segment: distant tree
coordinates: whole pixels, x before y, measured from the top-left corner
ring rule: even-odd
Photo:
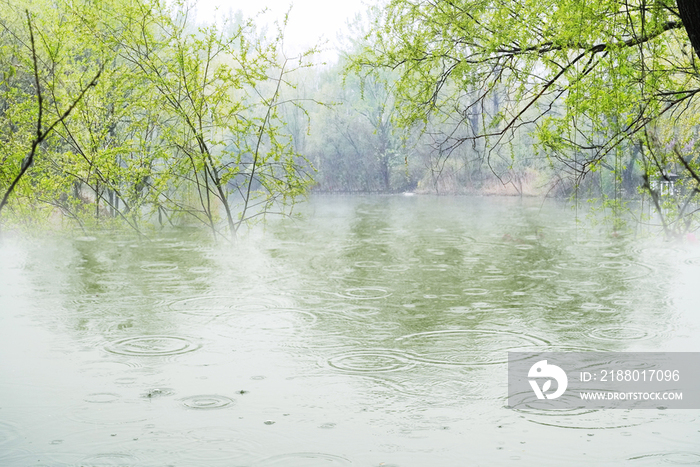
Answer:
[[[507,94],[494,118],[476,134],[445,132],[444,143],[453,146],[480,139],[491,149],[516,138],[521,129],[533,133],[537,139],[536,151],[569,171],[578,184],[587,173],[607,166],[613,169],[616,181],[630,163],[646,169],[656,165],[646,158],[658,149],[650,132],[668,132],[676,118],[695,120],[696,99],[700,86],[697,64],[700,51],[700,8],[694,0],[603,0],[589,3],[579,0],[545,0],[536,2],[503,0],[390,0],[368,35],[366,49],[354,59],[354,68],[388,68],[399,72],[396,95],[401,123],[407,124],[428,119],[439,112],[456,116],[456,125],[467,126],[470,118],[483,102],[506,90]],[[699,169],[694,156],[700,146],[693,142],[691,151],[676,155],[688,163],[680,165],[691,179]],[[631,157],[640,146],[643,150],[635,162]],[[658,170],[645,175],[651,178],[663,176]]]
[[[408,142],[412,135],[412,127],[396,126],[394,116],[396,111],[393,87],[394,75],[386,70],[375,70],[371,73],[357,74],[348,69],[350,57],[362,49],[372,10],[366,15],[359,15],[349,24],[351,31],[344,39],[338,63],[320,72],[321,82],[318,94],[323,100],[337,104],[323,109],[313,122],[312,134],[319,172],[319,189],[334,191],[369,191],[390,192],[407,189],[411,185],[410,176],[407,172],[406,158]]]

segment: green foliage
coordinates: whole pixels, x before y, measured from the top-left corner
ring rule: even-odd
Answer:
[[[96,70],[103,70],[99,83],[77,102],[70,117],[63,120],[42,145],[34,163],[14,191],[10,208],[12,218],[55,218],[58,212],[85,227],[125,223],[139,231],[156,221],[176,223],[197,219],[219,233],[221,215],[231,236],[244,224],[272,213],[286,213],[294,200],[305,193],[311,181],[305,158],[294,150],[282,109],[297,102],[287,98],[298,70],[307,66],[314,49],[292,59],[282,51],[283,24],[270,41],[260,36],[251,20],[225,23],[222,27],[194,25],[186,3],[168,4],[146,0],[115,0],[97,3],[62,1],[0,5],[2,67],[5,71],[0,82],[0,137],[3,143],[0,158],[0,192],[5,192],[29,151],[27,144],[36,128],[39,110],[55,118],[79,94]],[[30,11],[38,34],[40,89],[34,85],[32,59],[21,14],[25,7]],[[37,95],[45,96],[43,104],[37,104]]]
[[[571,186],[579,186],[588,173],[602,167],[620,177],[641,158],[634,148],[640,147],[645,158],[654,150],[647,133],[676,126],[671,119],[695,118],[686,109],[694,107],[695,96],[700,90],[695,56],[674,0],[640,0],[636,1],[600,0],[591,3],[578,0],[462,0],[456,1],[390,0],[366,37],[367,47],[353,59],[352,69],[363,74],[363,70],[390,69],[400,73],[396,85],[397,125],[439,121],[444,130],[440,146],[453,148],[467,142],[482,143],[487,157],[500,153],[498,147],[510,142],[519,143],[527,133],[536,137],[535,152],[547,157],[556,171],[571,178]],[[607,197],[619,198],[623,184],[600,185]],[[484,125],[476,132],[458,131],[462,128],[474,128],[469,115],[482,114]],[[655,164],[647,161],[640,166],[645,169]],[[684,175],[694,178],[687,168]]]

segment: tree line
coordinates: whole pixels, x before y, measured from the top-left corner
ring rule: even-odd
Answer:
[[[252,20],[237,15],[226,19],[222,24],[197,25],[187,3],[132,0],[118,0],[101,2],[56,0],[43,2],[3,2],[0,11],[0,66],[3,74],[0,83],[0,136],[2,140],[0,159],[0,215],[20,222],[38,217],[70,219],[84,228],[124,223],[140,233],[150,225],[196,222],[208,226],[215,235],[234,236],[242,225],[268,214],[288,212],[296,197],[305,192],[311,181],[311,168],[302,154],[295,152],[291,135],[285,130],[284,107],[303,105],[286,94],[293,86],[288,77],[308,65],[314,49],[294,57],[284,56],[282,26],[263,35]]]
[[[552,180],[568,194],[590,193],[601,198],[617,215],[628,198],[645,193],[659,215],[667,235],[680,235],[694,227],[700,178],[697,94],[700,90],[698,59],[700,52],[700,5],[692,0],[546,0],[535,2],[520,0],[389,0],[372,22],[363,51],[352,59],[352,69],[366,77],[385,69],[396,73],[397,120],[404,126],[417,124],[440,127],[435,138],[446,157],[468,145],[481,148],[485,161],[492,166],[508,147],[514,164],[548,164]]]
[[[254,20],[232,15],[218,25],[195,23],[185,3],[168,4],[147,0],[113,0],[101,3],[58,1],[2,4],[0,31],[3,76],[0,85],[0,196],[0,220],[60,216],[86,227],[120,222],[140,231],[147,227],[196,221],[219,235],[233,235],[245,224],[270,214],[290,214],[294,201],[311,189],[335,192],[402,192],[526,194],[599,198],[616,216],[622,216],[627,200],[643,197],[653,206],[669,236],[694,230],[700,181],[697,97],[699,86],[700,8],[689,0],[512,1],[506,0],[390,0],[355,20],[335,64],[313,67],[315,49],[291,58],[283,53],[284,21],[271,31],[257,28]]]

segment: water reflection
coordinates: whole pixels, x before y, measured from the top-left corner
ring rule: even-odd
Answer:
[[[642,465],[695,459],[700,441],[693,411],[549,411],[505,408],[507,351],[521,350],[695,350],[698,326],[692,292],[699,254],[680,246],[615,238],[579,227],[566,207],[511,199],[406,197],[323,197],[311,200],[305,221],[278,221],[232,246],[217,245],[196,231],[169,232],[148,241],[121,235],[49,240],[32,244],[5,242],[0,249],[0,348],[4,356],[0,369],[0,464],[5,465],[294,465],[464,465],[464,459],[488,465],[519,461],[541,465],[571,464],[573,458],[614,465],[624,462]]]

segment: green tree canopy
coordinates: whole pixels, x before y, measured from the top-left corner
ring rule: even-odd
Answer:
[[[579,182],[584,175],[601,166],[612,168],[619,176],[634,160],[629,156],[641,152],[647,189],[653,189],[648,177],[664,177],[672,161],[678,162],[695,185],[699,179],[695,155],[700,147],[696,129],[696,96],[700,90],[698,63],[698,6],[691,0],[651,0],[390,0],[368,36],[369,46],[353,61],[353,68],[362,73],[385,67],[398,70],[397,103],[403,124],[433,121],[451,122],[456,130],[443,132],[443,147],[455,148],[468,141],[484,140],[487,154],[504,143],[512,142],[526,132],[536,135],[535,152],[549,158]],[[475,129],[474,113],[482,116],[483,125]],[[470,127],[472,131],[456,131],[461,127]],[[677,119],[683,119],[682,131]]]
[[[4,217],[63,220],[70,217],[82,226],[124,222],[138,231],[153,223],[199,221],[219,233],[222,222],[232,236],[243,224],[271,213],[287,213],[295,198],[305,192],[311,181],[307,160],[294,149],[282,108],[301,104],[288,96],[294,86],[294,71],[309,66],[314,49],[291,58],[283,53],[283,25],[263,36],[252,21],[235,18],[219,26],[194,24],[191,8],[184,2],[161,2],[157,0],[112,0],[103,2],[58,0],[54,1],[0,2],[0,147],[0,210]]]
[[[399,95],[405,121],[414,121],[439,112],[460,113],[466,115],[458,124],[469,125],[468,112],[473,107],[480,106],[496,93],[508,89],[508,99],[503,99],[488,129],[479,133],[477,137],[503,138],[522,125],[532,124],[542,143],[555,153],[567,157],[574,148],[590,151],[588,157],[581,161],[580,169],[591,164],[662,115],[689,101],[698,91],[696,62],[675,1],[596,1],[567,0],[517,1],[479,0],[447,1],[391,0],[372,33],[372,46],[354,62],[357,69],[366,66],[399,68],[402,73]]]

